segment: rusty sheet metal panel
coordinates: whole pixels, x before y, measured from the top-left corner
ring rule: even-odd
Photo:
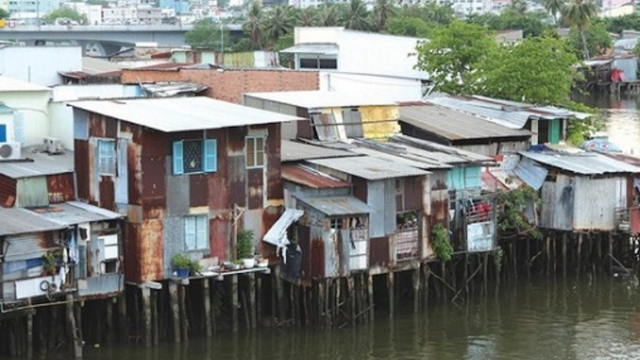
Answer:
[[[145,219],[158,218],[164,217],[166,210],[166,177],[165,156],[150,156],[141,158],[143,176],[142,181],[142,201],[144,216]]]
[[[49,205],[49,199],[47,187],[47,181],[45,176],[37,176],[39,177],[22,178],[18,179],[16,189],[17,196],[15,206],[18,207],[32,207],[45,206]]]
[[[139,239],[141,232],[142,224],[134,224],[127,221],[126,225],[124,247],[124,265],[125,277],[127,281],[138,283],[142,282],[142,268],[138,260],[141,252]]]
[[[281,155],[281,139],[280,124],[275,124],[269,124],[267,128],[268,130],[268,136],[266,140],[267,172],[267,184],[266,188],[267,192],[267,202],[271,205],[283,205],[283,190],[281,174],[281,163],[280,159]]]
[[[366,203],[368,202],[368,184],[366,180],[361,178],[355,177],[353,177],[351,181],[353,185],[353,196]]]
[[[278,207],[268,206],[262,213],[262,221],[261,223],[262,227],[261,232],[257,238],[259,239],[263,239],[265,235],[274,225],[277,222],[284,210],[282,207]],[[261,256],[269,259],[274,258],[277,256],[275,247],[269,245],[263,241],[258,241],[257,250]],[[293,236],[297,236],[293,234]]]
[[[341,263],[340,259],[341,255],[341,246],[339,232],[325,226],[322,233],[324,244],[325,263],[324,276],[326,278],[334,278],[339,276],[341,272]],[[328,219],[324,222],[329,223]],[[312,231],[312,237],[314,235]]]
[[[249,209],[258,209],[264,207],[264,173],[262,168],[257,168],[253,169],[247,169],[247,184],[248,206]]]
[[[325,241],[322,227],[316,226],[311,226],[310,231],[310,258],[308,259],[311,263],[309,276],[314,279],[323,279],[325,275],[327,257],[325,254]]]
[[[17,182],[16,180],[0,174],[0,206],[5,207],[11,207],[15,204],[16,198],[16,194]]]
[[[141,226],[138,240],[139,244],[138,265],[140,267],[141,281],[145,281],[158,280],[164,278],[164,274],[163,270],[164,266],[163,255],[164,255],[163,232],[163,221],[155,218],[150,220],[145,220]],[[128,239],[129,242],[135,239]]]
[[[247,207],[247,182],[248,172],[245,168],[245,158],[243,153],[242,155],[230,156],[227,159],[227,179],[229,192],[228,193],[228,203],[223,205],[227,207],[232,207],[234,203],[241,207]]]
[[[311,279],[312,267],[311,239],[311,231],[309,226],[304,226],[300,224],[294,224],[295,229],[298,235],[298,243],[302,252],[301,260],[301,272],[299,276],[307,282]]]
[[[129,142],[127,150],[127,165],[129,204],[142,205],[142,178],[141,155],[141,146],[134,142]]]
[[[188,191],[189,205],[191,207],[208,206],[208,175],[204,174],[195,174],[191,175],[182,176],[188,178],[189,186],[186,190]],[[169,175],[168,178],[177,177],[175,176]],[[171,189],[167,189],[168,192],[172,191]]]
[[[99,114],[90,112],[89,115],[89,133],[90,137],[95,137],[102,138],[106,137],[106,129],[104,116]]]
[[[297,128],[297,138],[310,139],[314,139],[314,132],[312,128],[310,120],[302,120],[284,124],[281,126],[289,126],[289,124]],[[310,118],[308,111],[308,109],[304,108],[297,107],[295,115],[306,119]],[[284,133],[289,133],[285,131]]]
[[[229,129],[218,129],[206,131],[205,138],[212,139],[216,139],[218,148],[217,165],[217,172],[207,175],[207,194],[209,195],[207,198],[210,209],[231,209],[233,204],[229,199],[232,194],[229,188],[229,184],[231,177],[228,155],[228,141],[227,136]],[[242,207],[245,201],[242,201]]]
[[[74,200],[74,188],[73,173],[67,173],[65,174],[49,175],[46,177],[47,181],[47,185],[49,197],[49,203],[59,203]]]
[[[74,142],[74,155],[76,183],[78,196],[80,200],[91,202],[93,199],[90,198],[90,185],[89,146],[88,141],[75,139]]]
[[[639,207],[635,207],[630,209],[630,232],[633,234],[640,234],[640,209]]]
[[[395,106],[366,106],[360,107],[361,119],[365,138],[385,138],[392,134],[400,133],[400,126],[398,121],[399,117],[398,107],[394,105]]]
[[[404,211],[418,211],[422,210],[423,181],[424,177],[414,176],[405,179],[404,188]]]
[[[99,183],[99,191],[100,207],[108,209],[112,211],[117,211],[115,203],[115,185],[111,176],[101,176]]]
[[[575,193],[573,205],[573,229],[578,230],[601,231],[612,231],[615,227],[615,210],[620,204],[622,198],[626,199],[626,190],[623,196],[620,188],[626,189],[626,179],[623,177],[615,177],[595,179],[581,176],[575,177]]]
[[[43,256],[48,250],[57,249],[61,246],[55,243],[61,239],[60,232],[58,231],[51,232],[42,232],[26,234],[14,236],[9,236],[5,238],[5,244],[6,248],[4,256],[4,261],[18,261],[39,258]]]
[[[370,238],[370,268],[379,267],[386,268],[392,264],[390,253],[390,241],[389,237],[385,236],[386,237]]]
[[[387,179],[385,180],[369,181],[367,189],[368,191],[367,197],[369,200],[367,203],[372,210],[370,214],[370,237],[382,237],[395,231],[396,225],[395,179]]]
[[[541,189],[541,205],[540,227],[545,228],[561,230],[572,230],[574,213],[574,207],[575,187],[573,183],[573,178],[560,174],[556,178],[556,182],[544,182]]]
[[[227,250],[229,246],[229,241],[231,233],[230,219],[221,216],[217,216],[210,219],[209,223],[210,251],[211,256],[217,257],[221,260],[231,259],[230,258]]]
[[[118,135],[118,124],[119,120],[112,118],[107,117],[104,121],[105,121],[105,137],[116,140]]]

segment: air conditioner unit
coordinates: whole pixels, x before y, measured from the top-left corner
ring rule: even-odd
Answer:
[[[0,160],[12,160],[21,159],[21,143],[0,143]]]
[[[45,137],[44,140],[44,151],[49,153],[52,154],[56,154],[64,152],[64,147],[60,140],[55,138]]]

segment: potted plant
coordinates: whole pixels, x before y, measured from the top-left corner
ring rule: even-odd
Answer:
[[[253,239],[254,235],[252,230],[243,229],[238,232],[237,239],[236,258],[242,261],[245,268],[253,268],[255,265],[255,259],[253,255]]]
[[[177,253],[172,257],[171,261],[172,265],[176,272],[178,277],[188,277],[190,269],[192,265],[192,261],[186,254],[182,253]]]
[[[43,275],[47,276],[51,275],[55,275],[57,270],[56,265],[57,265],[56,254],[54,251],[48,251],[42,256],[43,262]]]

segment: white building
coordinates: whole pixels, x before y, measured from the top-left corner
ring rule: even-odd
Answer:
[[[86,3],[82,2],[69,2],[64,4],[65,7],[72,9],[78,13],[86,16],[88,24],[93,25],[97,25],[102,23],[102,6],[98,5],[90,5]]]
[[[19,143],[23,146],[33,145],[42,143],[45,137],[49,136],[50,125],[49,120],[49,112],[48,108],[51,94],[51,89],[43,86],[29,83],[21,80],[15,79],[5,76],[0,76],[0,101],[3,105],[4,113],[0,127],[0,139],[2,143]]]
[[[416,45],[424,39],[347,30],[341,27],[307,27],[305,28],[296,28],[294,36],[295,46],[280,52],[294,55],[295,70],[320,70],[320,89],[332,91],[366,91],[370,93],[392,93],[397,97],[397,101],[416,101],[421,99],[425,91],[425,86],[429,78],[427,73],[414,69],[417,62]]]
[[[13,17],[18,17],[12,14],[21,14],[21,19],[22,17],[31,18],[36,18],[47,14],[60,7],[61,1],[59,0],[9,0],[8,3],[7,10],[11,13]]]
[[[491,0],[449,0],[445,1],[438,1],[441,3],[446,3],[450,4],[455,12],[466,15],[477,14],[483,14],[492,11],[495,3]]]
[[[0,74],[13,78],[40,85],[47,86],[58,85],[61,81],[60,72],[78,71],[82,69],[82,51],[81,47],[73,46],[61,46],[57,47],[41,46],[7,46],[5,47],[0,47]]]

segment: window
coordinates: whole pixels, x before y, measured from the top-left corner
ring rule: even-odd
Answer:
[[[299,69],[337,69],[337,59],[332,59],[310,58],[299,58]]]
[[[184,236],[185,250],[188,251],[208,249],[208,240],[207,215],[198,215],[196,216],[188,216],[184,218]]]
[[[213,139],[207,139],[203,140],[189,140],[177,141],[173,143],[173,162],[174,174],[183,174],[207,172],[213,172],[217,171],[217,140]]]
[[[246,164],[247,168],[257,168],[264,167],[265,162],[264,155],[264,137],[258,136],[249,136],[245,138],[246,142]]]
[[[98,173],[101,175],[116,175],[116,163],[115,144],[115,140],[98,140],[98,160],[97,164],[98,168]]]

